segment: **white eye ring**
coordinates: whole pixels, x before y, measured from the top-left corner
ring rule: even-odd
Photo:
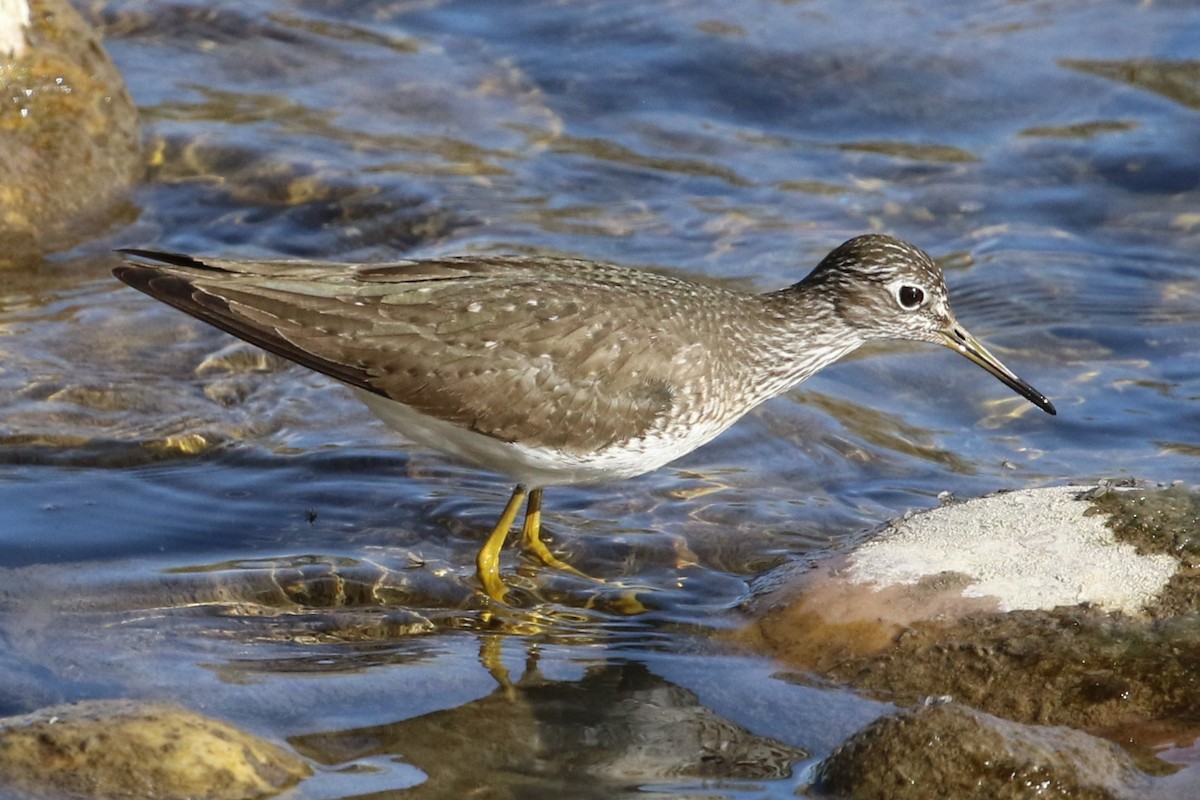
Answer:
[[[896,288],[896,297],[899,304],[905,310],[914,310],[918,308],[925,302],[926,296],[926,292],[918,286],[907,284],[903,284]]]

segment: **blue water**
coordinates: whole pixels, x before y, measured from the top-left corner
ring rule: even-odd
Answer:
[[[718,441],[651,475],[611,486],[549,490],[545,526],[554,549],[589,572],[649,588],[644,618],[582,614],[595,588],[575,579],[522,568],[521,585],[542,585],[561,611],[586,617],[542,632],[565,687],[583,680],[587,665],[634,662],[750,730],[821,756],[876,710],[848,693],[795,688],[705,645],[706,632],[727,626],[751,579],[781,561],[841,550],[886,519],[957,496],[1106,477],[1196,483],[1200,440],[1200,170],[1195,159],[1200,90],[1200,12],[1187,3],[946,3],[305,2],[109,3],[93,13],[140,109],[151,167],[132,197],[138,220],[7,279],[0,300],[0,565],[10,571],[7,619],[30,607],[47,608],[36,633],[9,631],[6,657],[23,677],[7,710],[105,692],[198,701],[275,739],[408,720],[475,700],[498,686],[477,655],[484,625],[471,592],[473,555],[508,493],[506,482],[402,442],[335,386],[296,368],[197,368],[230,339],[113,282],[111,247],[142,246],[233,257],[287,256],[369,261],[475,251],[548,252],[661,267],[763,290],[799,280],[832,246],[857,233],[883,230],[921,245],[943,262],[958,318],[1060,409],[1049,418],[949,351],[911,346],[873,348],[755,411]],[[379,564],[407,588],[403,605],[429,618],[433,632],[363,645],[308,638],[251,613],[203,581],[259,581],[261,564],[305,561],[360,571]],[[334,764],[299,796],[334,797],[415,785],[436,794],[439,780],[395,756]],[[797,780],[730,781],[719,796],[791,796]],[[107,655],[83,675],[71,666],[96,643],[92,601],[103,607]],[[698,662],[735,685],[719,703],[703,694]],[[305,631],[338,626],[337,608],[301,617]],[[520,785],[529,797],[565,789],[545,774]],[[514,636],[501,646],[516,673],[529,643]],[[735,718],[755,696],[778,697],[775,708]]]

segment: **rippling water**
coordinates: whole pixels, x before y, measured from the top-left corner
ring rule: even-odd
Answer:
[[[1200,12],[1187,3],[941,3],[307,2],[177,3],[143,0],[90,7],[142,113],[150,170],[134,194],[138,221],[34,267],[6,273],[0,295],[0,536],[10,604],[50,611],[6,640],[3,669],[13,676],[6,711],[80,696],[155,695],[195,701],[293,745],[328,768],[301,796],[335,797],[414,786],[432,796],[454,791],[438,769],[466,758],[469,738],[420,763],[398,744],[356,750],[362,735],[400,742],[441,712],[478,731],[496,796],[616,796],[634,785],[680,797],[712,777],[664,759],[644,769],[608,741],[605,760],[573,760],[573,749],[604,709],[655,701],[657,691],[819,757],[872,713],[865,701],[773,680],[768,665],[705,652],[704,638],[746,594],[749,579],[783,560],[843,548],[885,519],[955,496],[1104,477],[1195,482],[1200,443],[1200,167],[1195,154],[1200,91]],[[654,474],[611,486],[549,490],[545,523],[554,548],[585,570],[644,588],[649,614],[625,619],[613,611],[618,598],[570,577],[523,569],[516,584],[556,600],[539,633],[493,639],[472,594],[472,557],[508,492],[505,482],[404,443],[330,382],[257,353],[113,281],[111,247],[142,246],[231,257],[291,256],[363,261],[464,252],[551,252],[658,267],[764,290],[795,281],[842,239],[876,229],[916,242],[943,262],[958,318],[1060,408],[1047,417],[947,350],[895,345],[859,355],[756,411],[715,443]],[[536,660],[540,678],[511,721],[478,704]],[[791,796],[797,778],[719,773],[728,796]],[[557,767],[518,776],[496,738],[545,734],[545,751],[522,753]],[[536,727],[558,712],[577,722]]]

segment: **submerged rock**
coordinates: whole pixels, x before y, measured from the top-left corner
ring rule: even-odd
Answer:
[[[224,723],[169,704],[114,700],[85,702],[44,709],[31,714],[0,720],[0,785],[24,798],[113,798],[159,800],[232,800],[267,797],[311,774],[307,764],[293,754]]]

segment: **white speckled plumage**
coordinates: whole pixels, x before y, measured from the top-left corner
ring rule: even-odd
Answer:
[[[287,261],[241,262],[135,250],[114,274],[137,289],[253,343],[345,382],[388,424],[418,442],[510,476],[539,492],[542,486],[626,478],[655,469],[710,441],[756,405],[786,390],[872,339],[901,338],[945,344],[961,353],[1051,414],[1051,403],[1008,370],[958,325],[950,310],[940,271],[923,251],[887,236],[869,235],[850,240],[831,252],[804,280],[778,291],[755,295],[656,273],[573,259],[479,256],[356,266]]]

